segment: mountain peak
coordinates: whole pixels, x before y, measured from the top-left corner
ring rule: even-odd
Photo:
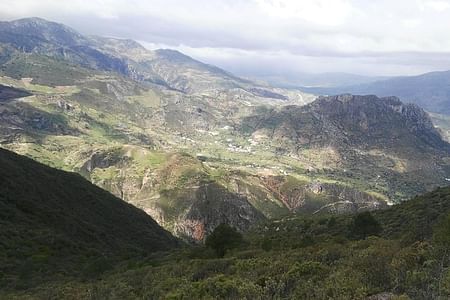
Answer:
[[[180,51],[172,49],[157,49],[155,51],[157,55],[170,61],[183,62],[188,62],[193,61],[195,60],[191,57],[180,52]]]
[[[7,22],[0,22],[0,42],[10,42],[17,43],[19,45],[23,45],[23,41],[18,37],[25,36],[30,37],[28,44],[32,45],[31,49],[44,42],[53,43],[61,46],[68,46],[86,43],[86,39],[79,33],[73,29],[65,25],[36,17],[25,18]]]
[[[39,17],[30,17],[28,18],[23,18],[11,21],[10,23],[19,24],[21,25],[26,24],[44,25],[55,24],[59,24]],[[63,26],[62,24],[61,26]]]

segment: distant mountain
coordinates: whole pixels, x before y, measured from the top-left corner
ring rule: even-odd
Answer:
[[[444,114],[450,114],[450,71],[445,71],[441,72],[432,72],[417,76],[413,76],[397,77],[364,84],[343,86],[328,88],[306,88],[305,90],[312,93],[329,95],[334,94],[346,93],[359,94],[373,94],[381,97],[388,96],[396,96],[405,102],[415,103],[422,107],[427,111]]]
[[[297,88],[301,87],[314,88],[326,88],[346,86],[352,85],[369,83],[381,80],[387,78],[379,76],[365,76],[356,74],[336,72],[331,72],[329,73],[290,73],[275,75],[268,75],[248,74],[247,77],[257,80],[265,81],[274,86],[289,88]]]
[[[217,93],[217,91],[235,89],[262,97],[278,99],[287,99],[286,91],[276,90],[268,86],[262,86],[235,76],[219,68],[195,60],[175,50],[162,49],[153,51],[146,49],[135,41],[93,36],[84,36],[72,29],[64,25],[38,18],[27,18],[9,22],[0,22],[0,43],[4,44],[0,49],[1,57],[0,62],[7,65],[25,54],[35,56],[43,56],[50,57],[83,67],[103,71],[112,71],[141,82],[154,84],[189,94],[200,93]]]

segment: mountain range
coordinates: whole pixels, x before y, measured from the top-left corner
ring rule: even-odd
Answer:
[[[341,93],[364,94],[372,94],[380,96],[397,96],[403,101],[416,104],[428,111],[446,115],[450,115],[450,71],[442,71],[438,72],[431,72],[416,76],[406,76],[389,78],[366,83],[356,83],[330,87],[313,87],[303,89],[306,91],[318,94],[337,94]]]
[[[335,88],[360,84],[365,84],[390,78],[387,76],[365,76],[356,74],[339,72],[314,73],[292,72],[275,72],[275,74],[242,74],[246,77],[261,81],[266,82],[274,86],[278,86],[288,88],[297,88],[301,87],[308,88]]]
[[[341,82],[361,79],[359,87],[390,86],[385,91],[374,89],[377,95],[356,95],[314,96],[325,91],[280,87],[240,78],[224,70],[195,60],[179,52],[167,49],[149,50],[132,40],[83,35],[64,25],[37,18],[28,18],[0,24],[0,299],[438,299],[450,298],[449,266],[450,200],[450,145],[445,134],[450,128],[447,116],[444,73],[419,78],[383,79],[368,84],[368,78],[341,78]],[[420,100],[412,96],[425,84]],[[339,88],[335,80],[327,88]]]
[[[335,97],[318,98],[301,90],[279,88],[239,78],[219,68],[202,63],[174,50],[148,50],[134,41],[83,35],[63,25],[36,18],[0,23],[0,97],[0,142],[2,147],[30,157],[55,168],[77,172],[93,183],[143,210],[165,228],[184,240],[201,242],[221,223],[228,223],[243,232],[268,219],[295,214],[309,214],[354,212],[382,208],[408,199],[413,196],[448,184],[450,159],[449,146],[434,127],[429,115],[418,106],[401,103],[399,99],[343,95]]]

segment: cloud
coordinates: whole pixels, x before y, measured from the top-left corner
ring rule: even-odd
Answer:
[[[330,1],[324,0],[305,0],[301,1],[291,0],[254,0],[258,7],[263,10],[265,14],[283,19],[292,19],[299,18],[316,25],[327,26],[334,26],[342,24],[346,21],[347,18],[351,16],[353,8],[349,1],[343,0]]]
[[[447,37],[450,26],[450,1],[438,0],[266,0],[172,0],[74,0],[70,1],[50,0],[16,0],[12,1],[0,1],[0,19],[12,19],[21,17],[38,16],[65,23],[86,34],[92,34],[131,38],[144,42],[150,47],[160,46],[179,49],[196,58],[225,68],[238,73],[265,72],[276,69],[295,69],[301,72],[341,71],[368,74],[405,74],[442,69],[450,69],[450,62],[446,58],[450,50],[450,41]]]
[[[427,8],[433,9],[434,10],[438,12],[443,12],[449,9],[450,9],[450,3],[446,1],[425,1],[422,5]]]

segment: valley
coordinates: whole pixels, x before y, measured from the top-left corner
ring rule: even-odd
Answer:
[[[261,226],[251,229],[241,236],[235,230],[236,241],[219,254],[207,239],[206,245],[187,245],[176,239],[156,224],[148,215],[90,183],[77,174],[57,170],[5,150],[0,150],[0,202],[1,206],[0,247],[0,299],[126,299],[149,298],[164,299],[197,298],[202,299],[259,298],[372,299],[377,296],[392,299],[408,299],[445,298],[450,294],[448,276],[448,233],[450,229],[450,188],[441,188],[384,210],[340,215],[332,214],[291,216],[262,222]],[[226,197],[219,187],[209,186],[204,193],[206,202],[212,190]]]
[[[326,212],[353,212],[383,208],[448,183],[445,178],[450,177],[450,147],[434,128],[428,115],[418,107],[404,104],[395,98],[357,97],[346,96],[321,98],[295,90],[259,86],[173,51],[149,51],[132,41],[83,36],[62,25],[38,19],[31,19],[3,25],[0,34],[4,43],[2,55],[5,59],[0,71],[3,94],[12,89],[27,92],[0,104],[1,146],[59,169],[77,172],[95,184],[145,211],[161,225],[183,239],[196,242],[202,241],[219,223],[228,223],[244,232],[264,220],[294,214],[314,214]],[[20,52],[15,48],[20,40],[10,40],[9,32],[14,32],[19,38],[28,27],[43,40],[31,40],[30,51]],[[338,112],[334,112],[336,105],[342,105]]]
[[[331,31],[345,31],[338,9],[322,16],[328,5],[319,4],[320,19],[296,15],[316,4],[295,7],[285,1],[240,3],[239,17],[256,3],[267,24],[258,24],[260,18],[244,20],[252,31],[233,23],[232,3],[220,6],[228,21],[208,27],[215,17],[175,18],[185,4],[168,13],[169,0],[159,9],[172,19],[167,24],[158,18],[158,0],[150,4],[133,1],[114,14],[112,9],[119,2],[101,1],[101,21],[88,31],[94,13],[81,7],[99,4],[95,1],[61,6],[60,20],[68,17],[67,7],[83,11],[83,19],[68,18],[70,24],[78,23],[82,31],[38,17],[0,20],[0,299],[362,299],[369,300],[450,299],[450,162],[449,71],[432,72],[417,76],[362,76],[344,72],[308,73],[302,69],[321,68],[366,68],[415,73],[412,58],[418,45],[403,44],[414,52],[395,51],[376,44],[396,44],[399,37],[386,41],[374,36],[363,40],[374,48],[352,47],[360,43],[349,35],[338,35],[330,48]],[[278,15],[289,6],[304,34],[277,45],[278,36],[290,37],[289,23]],[[239,64],[238,70],[255,69],[246,79],[198,59],[202,53],[212,61]],[[247,34],[239,38],[225,33],[234,27]],[[127,15],[138,3],[143,10],[132,19]],[[443,13],[447,8],[433,2],[420,11],[433,7]],[[164,49],[166,44],[193,53],[192,57],[175,49]],[[195,27],[173,29],[184,22],[194,22]],[[408,66],[402,61],[393,62],[398,55],[408,56]],[[319,44],[313,43],[314,29],[320,32]],[[0,16],[13,14],[2,7]],[[367,22],[361,14],[351,19]],[[415,67],[421,70],[423,62],[420,58]],[[215,6],[212,0],[202,10]]]

